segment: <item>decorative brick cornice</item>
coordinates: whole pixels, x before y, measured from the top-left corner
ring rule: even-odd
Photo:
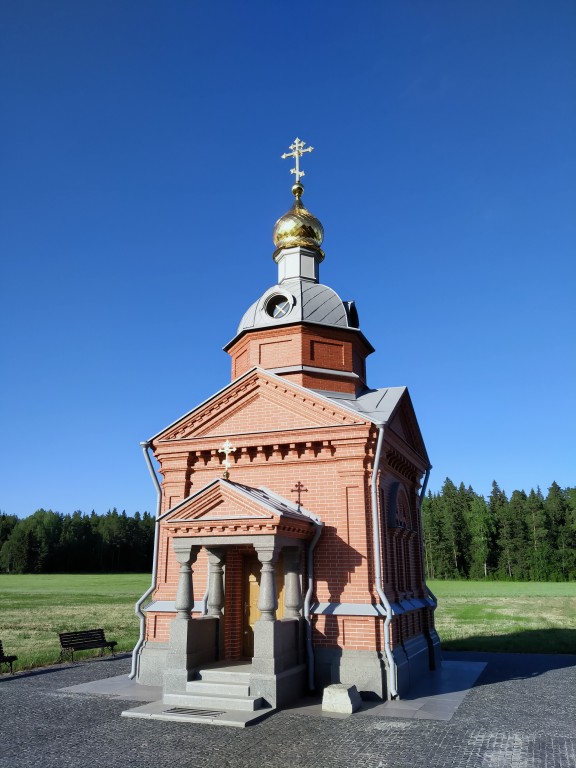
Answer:
[[[329,440],[317,440],[315,441],[303,441],[295,443],[271,443],[263,445],[252,445],[240,447],[231,457],[232,465],[248,465],[262,463],[269,463],[319,459],[331,459],[336,454],[336,446]],[[214,449],[191,450],[189,463],[195,470],[199,467],[208,468],[212,465],[216,469],[220,470],[222,463],[222,458],[218,451]]]
[[[283,536],[302,539],[311,537],[313,530],[312,525],[297,521],[271,520],[267,521],[249,520],[242,521],[224,520],[220,522],[210,521],[190,521],[190,522],[174,520],[167,523],[171,533],[176,537],[183,536],[227,536],[266,535]]]
[[[389,466],[399,474],[412,482],[417,483],[421,475],[421,471],[411,462],[397,450],[390,446],[386,446],[385,451],[385,458]]]

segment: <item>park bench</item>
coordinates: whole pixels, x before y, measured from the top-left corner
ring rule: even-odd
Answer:
[[[104,648],[109,647],[114,656],[114,648],[117,644],[117,641],[108,641],[105,637],[103,628],[87,630],[59,633],[60,643],[61,648],[60,657],[62,660],[65,653],[71,653],[72,661],[74,661],[74,651],[93,649],[100,649],[102,655]]]
[[[15,655],[5,655],[3,649],[2,642],[0,639],[0,665],[6,664],[10,666],[10,673],[13,674],[13,668],[12,666],[14,661],[16,661],[18,657]]]

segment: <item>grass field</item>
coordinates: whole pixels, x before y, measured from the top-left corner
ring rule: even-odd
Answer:
[[[122,574],[118,575],[0,575],[0,636],[6,653],[19,655],[14,669],[23,669],[55,663],[59,658],[58,633],[69,630],[103,627],[108,639],[118,640],[117,650],[131,651],[138,638],[138,621],[134,613],[134,604],[150,585],[150,574]],[[472,650],[522,652],[576,653],[576,583],[533,583],[433,581],[428,584],[440,601],[435,620],[445,650]],[[97,652],[84,652],[91,656]]]
[[[134,604],[150,585],[150,574],[90,575],[0,575],[0,638],[3,642],[5,653],[19,655],[14,669],[25,669],[58,662],[60,653],[58,632],[103,627],[107,638],[118,642],[117,651],[132,650],[138,638],[139,622],[134,613]],[[75,654],[78,658],[98,654],[97,650]]]
[[[576,583],[465,581],[429,581],[429,587],[439,600],[436,615],[436,624],[444,650],[465,650],[540,653],[576,653]]]

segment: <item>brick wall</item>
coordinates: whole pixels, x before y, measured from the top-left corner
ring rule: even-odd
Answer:
[[[162,508],[166,512],[222,475],[222,455],[217,448],[229,437],[238,449],[232,456],[231,480],[254,487],[265,486],[287,499],[296,500],[295,484],[302,483],[301,505],[319,515],[325,526],[315,553],[315,599],[321,602],[360,603],[378,602],[374,586],[370,484],[376,437],[375,427],[352,414],[262,374],[255,374],[184,420],[156,440],[154,447],[164,477]],[[380,477],[380,517],[384,590],[391,601],[424,596],[417,495],[423,465],[417,466],[411,455],[398,458],[398,442],[389,446],[385,440]],[[382,618],[319,616],[314,618],[314,642],[319,645],[356,649],[383,649]],[[238,659],[242,648],[242,548],[227,548],[225,655]],[[173,554],[170,529],[162,525],[158,561],[158,585],[154,597],[157,601],[175,599],[179,568]],[[431,626],[432,614],[427,608],[393,618],[392,639],[396,644]],[[403,503],[402,526],[388,519],[388,500],[393,483],[402,485]],[[206,588],[208,567],[206,553],[201,551],[193,571],[195,598],[200,600]],[[151,640],[166,640],[171,615],[151,615],[146,632]],[[326,355],[332,365],[347,353],[316,346],[314,354]],[[238,342],[236,360],[252,351],[245,337]],[[287,344],[297,343],[294,338],[284,340]]]
[[[257,366],[266,369],[274,369],[292,366],[307,366],[356,374],[359,379],[341,378],[317,373],[313,376],[299,376],[288,373],[282,374],[304,386],[334,391],[351,392],[362,389],[366,385],[365,358],[372,350],[358,333],[353,331],[328,327],[316,332],[312,327],[300,325],[280,326],[247,333],[227,348],[232,360],[232,380],[236,379],[251,368]]]

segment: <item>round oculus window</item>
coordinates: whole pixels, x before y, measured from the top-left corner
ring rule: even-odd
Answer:
[[[290,311],[292,307],[292,302],[288,296],[281,294],[276,294],[271,296],[266,303],[265,310],[269,316],[275,319],[280,319],[286,316]]]

